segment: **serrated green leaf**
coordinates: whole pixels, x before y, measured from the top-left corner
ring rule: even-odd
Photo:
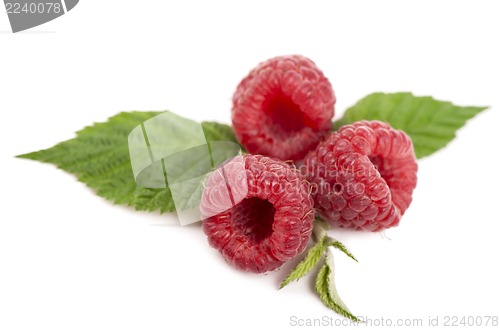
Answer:
[[[76,138],[58,144],[52,148],[17,156],[23,158],[54,164],[58,167],[77,176],[79,180],[95,190],[98,195],[115,203],[131,206],[138,210],[169,212],[176,210],[168,187],[156,189],[138,186],[135,181],[132,170],[129,153],[128,142],[128,134],[138,125],[163,112],[134,112],[123,112],[110,118],[107,122],[93,124],[76,133]],[[201,124],[207,141],[236,141],[229,126],[212,122],[205,122]]]
[[[305,258],[294,268],[280,285],[280,289],[284,287],[293,281],[297,281],[308,273],[319,261],[324,254],[325,244],[324,244],[326,236],[324,236],[323,239],[319,240],[314,246],[310,248]]]
[[[444,147],[455,138],[455,134],[468,120],[488,107],[457,106],[449,102],[436,100],[429,96],[418,97],[406,92],[401,93],[373,93],[363,98],[346,111],[343,118],[333,124],[334,129],[338,129],[340,126],[362,120],[380,120],[388,123],[393,127],[404,131],[412,138],[417,158],[421,158],[429,155]]]
[[[330,237],[326,237],[325,240],[325,246],[331,246],[341,251],[345,254],[350,258],[357,262],[359,262],[358,261],[350,251],[346,248],[344,244],[337,240]]]
[[[201,124],[205,134],[207,141],[230,141],[238,143],[233,131],[232,127],[228,125],[215,122],[202,122]]]
[[[351,313],[347,307],[338,294],[334,280],[334,269],[333,254],[328,250],[326,254],[325,262],[319,271],[316,279],[315,288],[321,299],[326,306],[334,311],[339,314],[345,317],[350,319],[355,322],[361,322],[356,316]]]

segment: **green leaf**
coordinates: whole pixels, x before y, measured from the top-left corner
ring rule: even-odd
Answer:
[[[361,322],[358,318],[351,313],[347,307],[338,294],[334,280],[334,268],[333,255],[328,249],[326,256],[324,264],[319,271],[316,279],[315,288],[321,299],[326,306],[334,311],[339,314],[345,317],[350,319],[355,322]]]
[[[359,262],[358,261],[350,251],[346,248],[344,244],[337,240],[330,237],[326,237],[325,240],[325,246],[331,246],[341,251],[345,254],[350,258],[357,262]]]
[[[293,281],[297,281],[308,273],[319,261],[324,254],[325,244],[324,244],[326,236],[324,236],[323,239],[319,240],[314,246],[310,248],[305,258],[294,268],[280,285],[280,289],[284,287]]]
[[[205,134],[207,141],[230,141],[238,143],[231,126],[223,124],[216,122],[202,122],[201,124]]]
[[[457,106],[449,102],[436,100],[429,96],[418,97],[406,92],[388,94],[384,93],[374,93],[367,96],[346,111],[343,118],[334,123],[333,128],[337,130],[340,126],[362,120],[380,120],[388,123],[393,127],[404,131],[412,138],[417,158],[421,158],[429,155],[444,147],[455,138],[455,134],[468,120],[488,107]]]
[[[23,158],[54,164],[61,169],[73,174],[82,182],[96,191],[98,195],[117,204],[122,204],[131,206],[138,210],[168,212],[176,210],[174,205],[169,187],[163,188],[145,188],[136,184],[131,165],[128,143],[128,136],[133,129],[147,120],[164,112],[124,112],[112,117],[106,123],[96,123],[76,133],[76,138],[60,143],[53,147],[48,149],[17,156]],[[206,122],[202,124],[206,140],[211,141],[235,141],[234,137],[229,126],[211,122]]]

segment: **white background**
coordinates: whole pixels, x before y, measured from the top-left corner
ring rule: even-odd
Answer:
[[[265,275],[240,273],[226,264],[217,252],[209,247],[199,225],[184,227],[167,226],[171,216],[139,212],[104,201],[72,176],[49,165],[13,158],[18,154],[46,148],[74,136],[74,132],[96,121],[103,121],[120,111],[169,109],[192,119],[230,122],[231,95],[240,79],[257,63],[275,55],[298,53],[312,58],[331,81],[337,95],[336,118],[340,117],[344,109],[372,91],[409,91],[464,105],[488,105],[492,107],[469,122],[447,148],[419,162],[419,180],[412,204],[399,227],[380,233],[331,232],[348,246],[360,261],[358,265],[336,252],[337,287],[352,313],[374,319],[422,318],[425,325],[430,317],[460,316],[500,316],[498,253],[500,247],[499,230],[498,126],[500,122],[499,12],[495,1],[376,1],[250,1],[244,4],[233,1],[82,1],[65,16],[23,33],[11,34],[6,13],[0,13],[0,164],[0,329],[180,329],[187,328],[248,329],[291,329],[290,318],[339,317],[323,306],[313,291],[311,276],[278,292],[278,284],[292,265],[285,265],[281,271]]]

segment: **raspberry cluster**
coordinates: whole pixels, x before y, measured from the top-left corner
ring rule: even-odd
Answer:
[[[329,81],[310,59],[298,55],[272,58],[258,65],[239,83],[233,98],[232,121],[235,134],[242,146],[250,153],[230,160],[207,178],[200,208],[203,218],[203,228],[211,246],[219,250],[226,260],[238,269],[255,272],[266,272],[277,268],[304,250],[311,235],[315,213],[335,227],[344,227],[359,230],[377,231],[397,225],[410,204],[417,179],[416,174],[418,169],[411,139],[405,133],[379,121],[362,121],[341,127],[337,132],[330,132],[336,99]],[[298,171],[293,164],[284,162],[292,160],[303,164]]]

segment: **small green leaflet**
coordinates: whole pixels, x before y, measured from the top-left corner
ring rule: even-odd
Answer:
[[[395,128],[402,130],[410,136],[413,142],[417,158],[428,156],[444,147],[456,137],[455,133],[470,119],[488,107],[457,106],[449,102],[436,100],[428,96],[418,97],[406,92],[388,94],[384,93],[373,93],[363,98],[346,111],[343,118],[333,124],[336,131],[340,126],[362,120],[378,120],[386,122]]]
[[[19,157],[53,164],[62,169],[77,176],[79,180],[95,190],[98,195],[115,203],[131,206],[138,210],[170,212],[175,210],[169,188],[156,189],[140,187],[135,182],[131,166],[128,145],[128,134],[138,125],[163,112],[135,112],[124,112],[112,117],[106,123],[97,123],[76,133],[76,138],[58,144],[51,148],[18,156]],[[236,141],[230,126],[213,122],[203,122],[202,126],[207,141]]]
[[[357,260],[340,241],[335,240],[327,235],[330,226],[320,218],[316,218],[314,225],[312,238],[315,243],[309,250],[305,258],[294,268],[280,285],[280,289],[292,282],[300,279],[313,269],[325,255],[324,263],[317,274],[315,286],[317,292],[325,305],[337,313],[356,322],[360,321],[357,317],[352,314],[347,307],[338,294],[334,280],[334,264],[333,255],[328,246],[335,247],[357,262]]]
[[[358,261],[350,251],[346,248],[344,244],[339,241],[334,239],[330,237],[325,237],[325,243],[324,241],[325,246],[331,246],[341,251],[345,254],[350,258],[357,262],[359,262]]]
[[[325,245],[325,240],[327,236],[325,236],[317,242],[314,246],[310,248],[305,258],[294,268],[280,285],[280,289],[284,287],[293,281],[297,281],[308,273],[319,262],[322,257],[324,253]]]
[[[319,271],[316,279],[315,288],[321,299],[326,306],[334,311],[339,314],[345,317],[350,319],[355,322],[361,322],[358,318],[351,313],[345,304],[339,296],[335,285],[334,278],[334,269],[333,254],[327,249],[326,255],[325,262]]]

